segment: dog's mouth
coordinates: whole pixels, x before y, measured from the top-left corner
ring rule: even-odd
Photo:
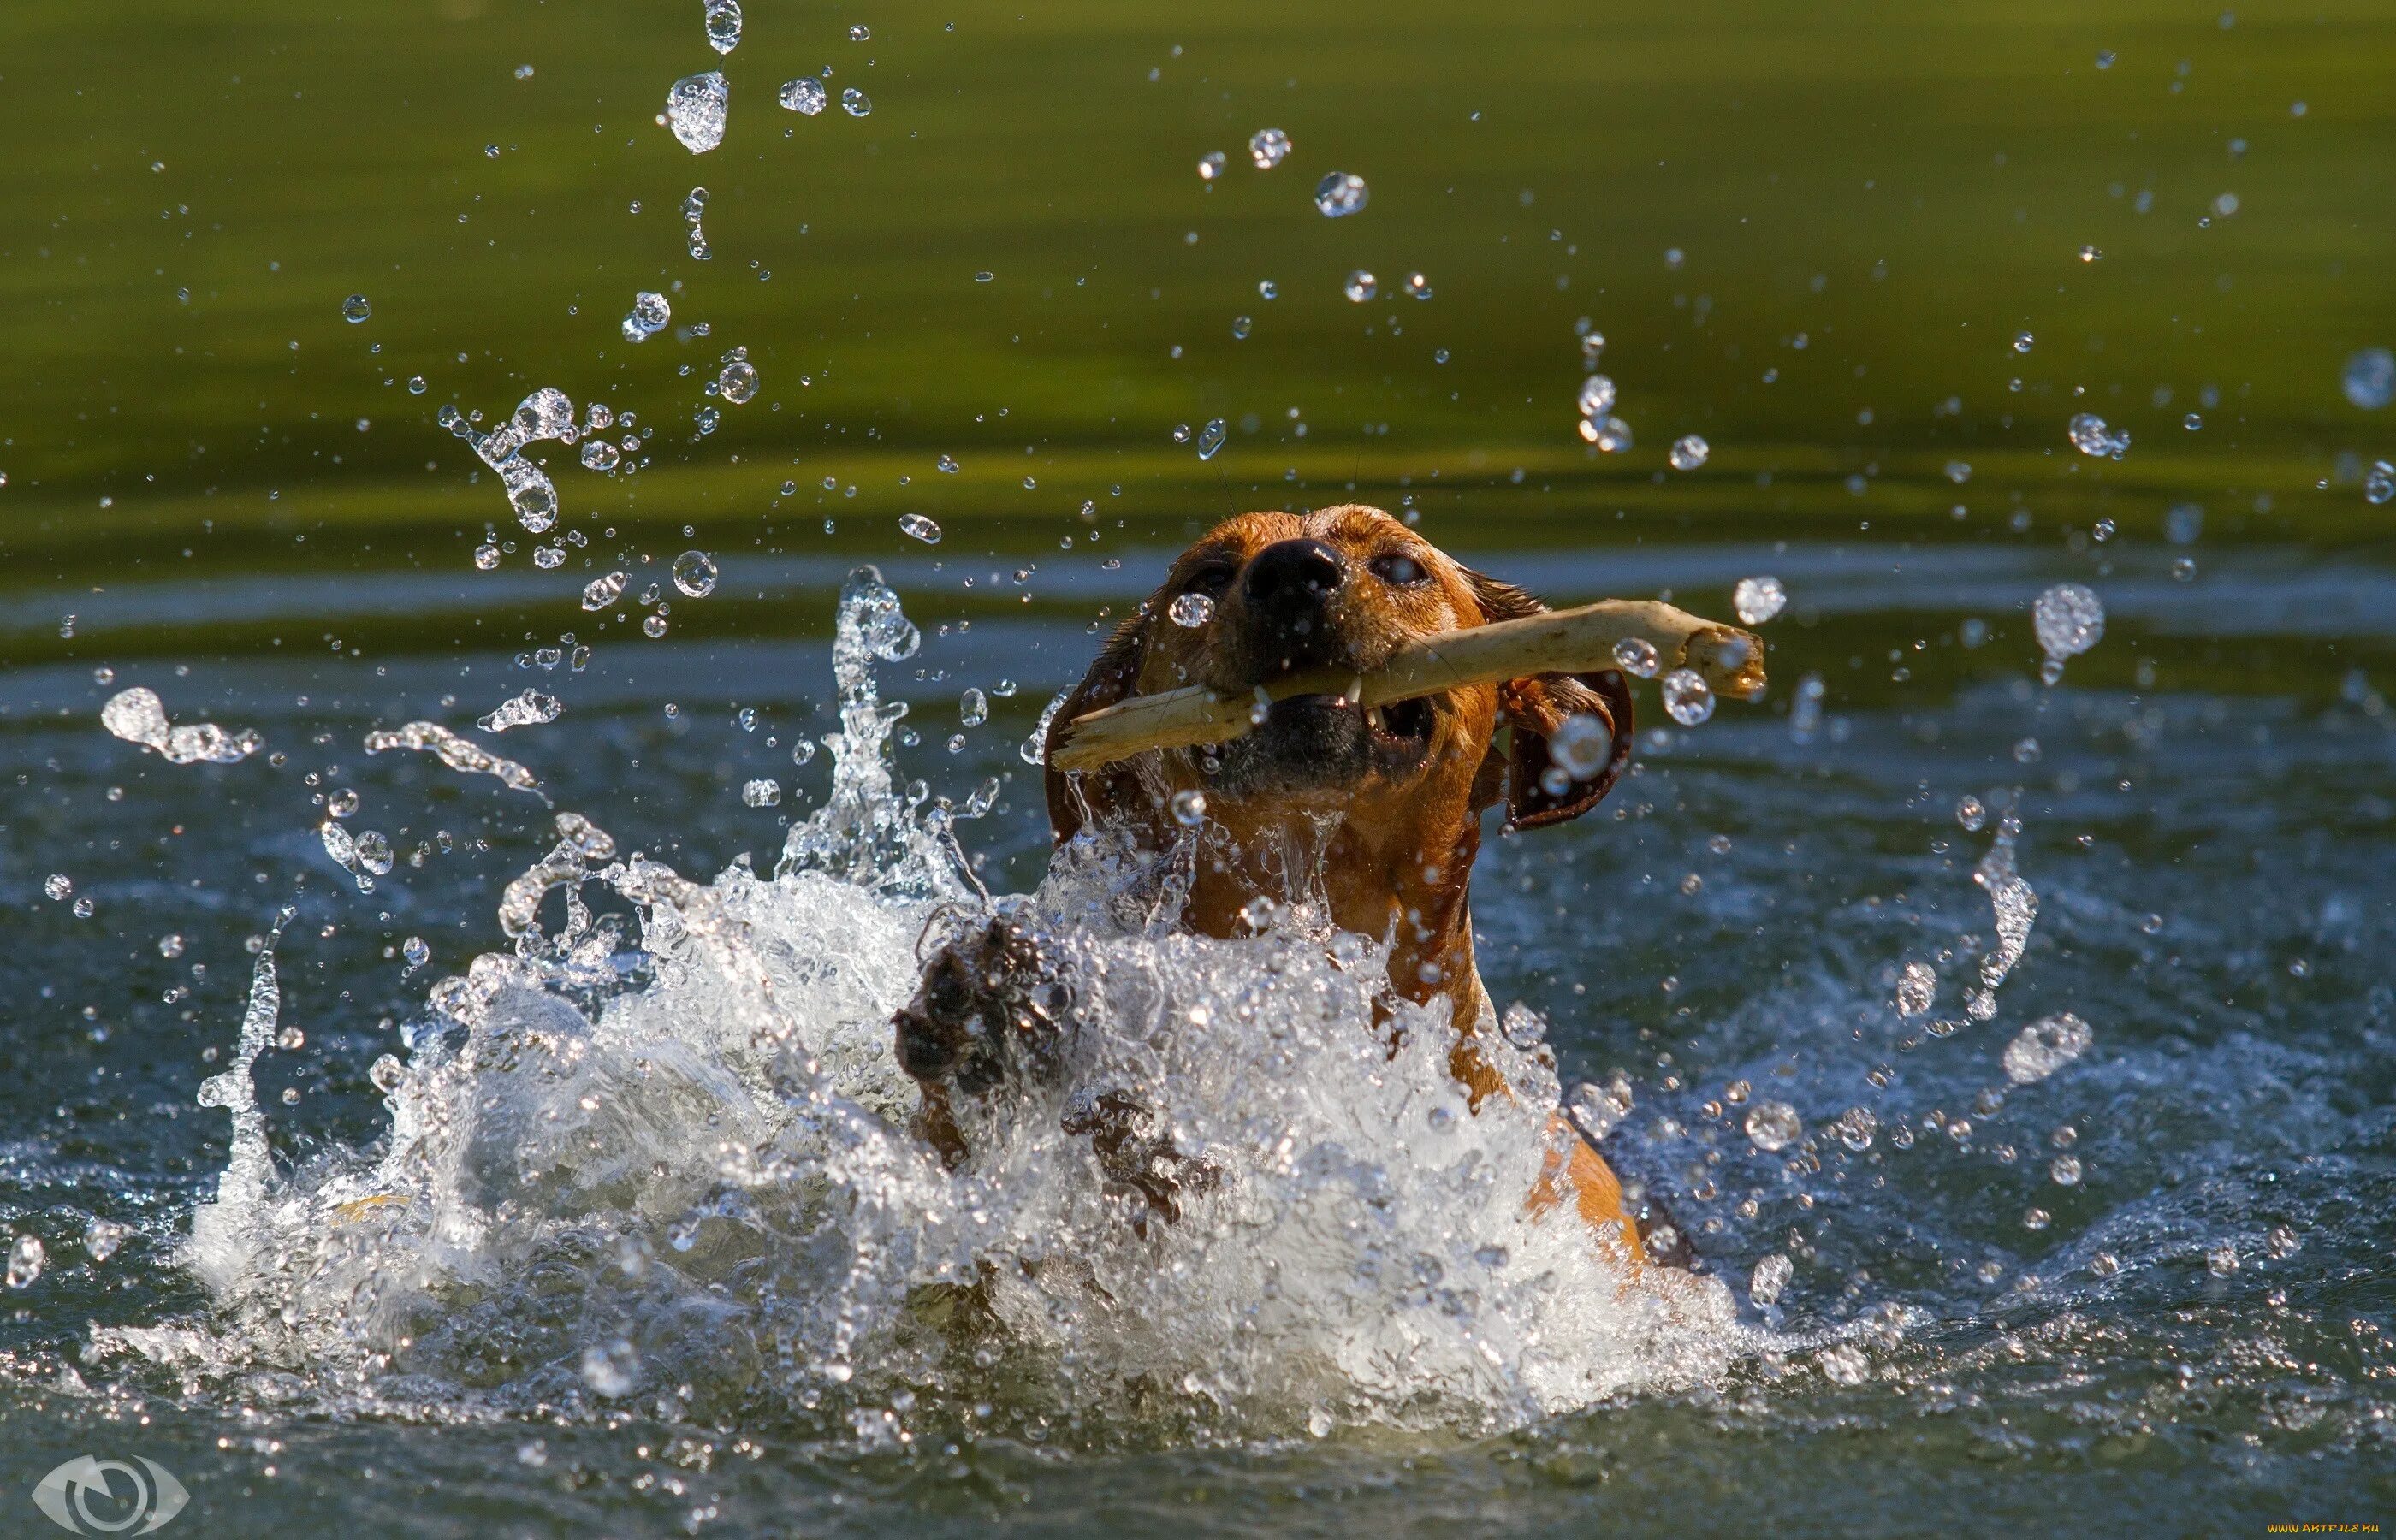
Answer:
[[[1353,782],[1369,775],[1400,776],[1417,768],[1428,758],[1439,717],[1434,700],[1425,697],[1370,708],[1338,694],[1307,694],[1274,701],[1254,731],[1214,750],[1219,770],[1214,779],[1226,790],[1322,788]]]

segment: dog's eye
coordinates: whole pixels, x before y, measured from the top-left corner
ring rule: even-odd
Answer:
[[[1233,568],[1227,564],[1214,564],[1200,568],[1191,574],[1185,585],[1185,591],[1196,592],[1213,596],[1220,595],[1229,586],[1236,574]]]
[[[1395,586],[1410,587],[1428,581],[1428,574],[1419,563],[1410,556],[1401,553],[1391,553],[1376,557],[1370,564],[1371,569],[1377,577]]]

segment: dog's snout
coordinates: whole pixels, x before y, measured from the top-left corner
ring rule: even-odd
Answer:
[[[1248,602],[1268,610],[1285,612],[1311,608],[1341,585],[1345,575],[1338,554],[1322,541],[1309,538],[1291,538],[1268,546],[1250,561],[1242,584]]]

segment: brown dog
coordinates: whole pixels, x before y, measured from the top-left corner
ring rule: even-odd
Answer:
[[[1512,1094],[1474,1043],[1495,1020],[1475,965],[1468,896],[1484,811],[1503,800],[1509,830],[1574,819],[1602,800],[1630,759],[1632,703],[1621,675],[1609,671],[1575,678],[1549,675],[1469,687],[1367,711],[1335,695],[1281,699],[1249,735],[1214,748],[1152,750],[1091,773],[1047,772],[1046,795],[1054,836],[1060,846],[1088,826],[1121,830],[1146,851],[1172,847],[1194,791],[1227,838],[1205,843],[1182,919],[1194,931],[1224,938],[1253,931],[1255,900],[1313,901],[1338,928],[1391,941],[1390,989],[1417,1003],[1445,1000],[1458,1034],[1449,1063],[1475,1111],[1487,1095]],[[1165,584],[1113,635],[1056,716],[1049,745],[1074,717],[1136,696],[1196,684],[1239,698],[1293,670],[1320,667],[1368,673],[1405,644],[1544,609],[1530,594],[1467,569],[1381,511],[1353,504],[1306,514],[1256,511],[1219,524],[1178,558]],[[953,1164],[965,1155],[952,1095],[982,1096],[1012,1073],[1039,1070],[1071,987],[1042,975],[1032,938],[1000,924],[935,958],[915,1002],[898,1017],[899,1059],[924,1089],[923,1131]],[[1206,1180],[1151,1133],[1145,1109],[1120,1101],[1077,1112],[1106,1171],[1170,1218],[1179,1187]],[[1611,1170],[1577,1137],[1527,1199],[1536,1209],[1558,1201],[1557,1165],[1582,1217],[1641,1259],[1641,1233]],[[1611,739],[1602,766],[1577,777],[1551,760],[1549,739],[1569,717],[1591,716]]]

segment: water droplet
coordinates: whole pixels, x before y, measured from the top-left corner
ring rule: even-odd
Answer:
[[[1269,127],[1258,131],[1249,140],[1249,152],[1257,169],[1270,169],[1277,166],[1287,156],[1293,146],[1289,136],[1280,128]]]
[[[721,72],[710,72],[681,78],[670,89],[666,113],[668,125],[675,139],[693,153],[702,153],[716,148],[723,139],[728,104],[728,82]]]
[[[2004,1047],[2001,1056],[2002,1067],[2010,1081],[2018,1085],[2040,1082],[2085,1054],[2093,1043],[2093,1033],[2085,1022],[2072,1013],[2059,1013],[2030,1024]]]
[[[420,936],[411,936],[405,940],[402,946],[402,954],[410,968],[420,968],[428,962],[432,955],[430,947]]]
[[[2240,1261],[2234,1243],[2225,1241],[2208,1249],[2206,1253],[2207,1269],[2213,1276],[2226,1278],[2239,1271]]]
[[[2025,331],[2017,335],[2013,342],[2013,349],[2018,353],[2028,354],[2034,345],[2034,337],[2030,332]]]
[[[1802,1122],[1792,1106],[1783,1101],[1768,1100],[1759,1103],[1749,1111],[1744,1122],[1745,1132],[1756,1148],[1768,1153],[1781,1150],[1802,1135]]]
[[[702,405],[694,412],[694,422],[698,432],[701,437],[711,433],[720,425],[721,414],[713,407]]]
[[[1205,626],[1213,617],[1216,611],[1216,603],[1211,597],[1202,592],[1191,591],[1178,595],[1168,606],[1168,617],[1178,626],[1187,629],[1197,629]]]
[[[665,610],[661,609],[645,617],[642,627],[644,634],[652,639],[661,638],[668,632],[669,623]]]
[[[685,595],[695,598],[705,597],[713,591],[718,578],[718,570],[715,562],[703,551],[691,549],[674,559],[671,569],[672,580],[677,590]]]
[[[1334,171],[1323,177],[1315,191],[1314,199],[1317,208],[1327,218],[1338,218],[1353,214],[1365,206],[1369,197],[1369,191],[1364,178],[1346,172]]]
[[[759,383],[759,376],[754,367],[745,360],[735,359],[724,365],[717,378],[718,392],[723,399],[734,405],[745,404],[755,396]]]
[[[1682,437],[1673,444],[1670,452],[1670,462],[1675,470],[1689,471],[1701,467],[1709,457],[1710,447],[1703,438],[1694,433]]]
[[[842,92],[842,107],[852,117],[863,118],[872,112],[872,103],[864,91],[852,86]]]
[[[1579,390],[1577,400],[1577,409],[1584,418],[1602,418],[1611,411],[1617,399],[1617,384],[1608,377],[1602,374],[1591,374],[1585,379]]]
[[[911,512],[900,517],[898,524],[902,533],[925,544],[938,544],[943,536],[940,527],[934,520],[923,514]]]
[[[1270,301],[1277,298],[1278,290],[1275,283],[1270,279],[1259,281],[1258,287],[1260,298]]]
[[[704,25],[708,43],[719,55],[727,54],[738,46],[741,38],[743,17],[739,0],[707,0],[704,8]]]
[[[1629,1113],[1634,1105],[1633,1091],[1628,1080],[1617,1071],[1603,1082],[1586,1082],[1577,1085],[1564,1103],[1564,1111],[1579,1131],[1589,1139],[1601,1142]]]
[[[2083,454],[2095,458],[2121,458],[2130,445],[2131,440],[2127,431],[2110,432],[2105,420],[2096,415],[2085,412],[2073,415],[2069,426],[2068,435],[2071,444]]]
[[[2106,617],[2102,602],[2093,591],[2077,583],[2061,583],[2049,588],[2040,594],[2033,606],[2033,617],[2040,646],[2049,658],[2059,660],[2089,651],[2104,635]]]
[[[619,1339],[604,1345],[595,1345],[585,1349],[580,1358],[580,1374],[585,1382],[596,1393],[605,1397],[621,1397],[631,1392],[637,1384],[640,1366],[638,1355],[628,1342]]]
[[[2116,54],[2111,50],[2100,50],[2095,57],[2095,67],[2101,71],[2110,69],[2116,60]]]
[[[2346,362],[2341,376],[2341,389],[2348,402],[2363,410],[2384,409],[2396,396],[2396,353],[2384,347],[2374,347],[2356,352]]]
[[[134,1233],[131,1226],[114,1220],[95,1217],[86,1228],[82,1240],[87,1253],[94,1263],[103,1263],[109,1260]]]
[[[393,869],[394,862],[393,848],[387,837],[377,830],[368,830],[359,832],[353,843],[353,849],[359,862],[369,872],[375,875],[388,874]]]
[[[1660,683],[1660,692],[1668,713],[1681,725],[1691,726],[1702,724],[1712,715],[1716,703],[1713,693],[1702,675],[1690,669],[1679,668],[1664,675]]]
[[[2103,256],[2101,249],[2092,245],[2084,245],[2079,248],[2079,259],[2084,263],[2093,263],[2101,259]]]
[[[1617,641],[1613,649],[1613,657],[1617,666],[1629,674],[1642,678],[1654,678],[1661,666],[1660,655],[1653,644],[1642,637],[1627,637]]]
[[[1226,419],[1211,418],[1197,434],[1196,446],[1199,458],[1203,460],[1211,459],[1222,447],[1226,440],[1227,429]]]
[[[1433,298],[1433,291],[1426,273],[1419,272],[1408,273],[1404,283],[1404,291],[1409,297],[1418,300],[1428,300]]]
[[[53,901],[63,901],[72,896],[73,889],[72,879],[63,873],[52,873],[45,881],[44,891],[47,896]]]
[[[987,697],[981,689],[969,687],[961,694],[959,712],[962,724],[968,727],[980,725],[988,720],[989,710]]]
[[[353,325],[366,322],[372,315],[369,300],[363,294],[353,294],[342,302],[341,312],[344,319]]]
[[[2363,490],[2365,501],[2374,506],[2383,505],[2396,498],[2396,466],[2386,460],[2378,460],[2374,463],[2364,480]]]
[[[1851,1151],[1859,1153],[1870,1148],[1873,1142],[1878,1126],[1876,1116],[1863,1108],[1849,1108],[1831,1126],[1843,1145]]]
[[[1592,780],[1604,769],[1613,753],[1613,734],[1609,725],[1592,714],[1584,712],[1568,715],[1549,737],[1549,752],[1555,767],[1560,767],[1571,779]]]
[[[616,571],[593,580],[587,585],[582,594],[581,606],[585,611],[598,611],[614,604],[621,595],[627,578],[621,571]]]
[[[1766,575],[1739,579],[1733,589],[1734,611],[1744,625],[1760,625],[1769,621],[1782,612],[1787,601],[1785,587],[1777,578]]]
[[[1358,303],[1367,302],[1375,297],[1378,289],[1377,278],[1370,271],[1360,268],[1350,272],[1343,285],[1343,292],[1349,300]]]
[[[2271,1228],[2267,1233],[2265,1241],[2265,1253],[2274,1260],[2284,1259],[2301,1250],[2301,1240],[2296,1231],[2287,1225],[2279,1225]]]
[[[848,39],[853,42],[862,42],[869,41],[872,35],[869,27],[862,23],[851,24],[847,31]]]
[[[2083,1178],[2083,1166],[2079,1158],[2068,1154],[2056,1157],[2050,1162],[2049,1175],[2055,1184],[2067,1188],[2078,1186]]]
[[[1860,1385],[1870,1377],[1870,1361],[1862,1350],[1855,1345],[1842,1344],[1823,1349],[1817,1361],[1825,1377],[1833,1383],[1844,1386]]]
[[[1244,339],[1250,335],[1253,324],[1251,317],[1245,315],[1234,316],[1231,328],[1231,334],[1236,339]]]
[[[1984,826],[1987,811],[1985,804],[1976,796],[1966,794],[1959,799],[1955,808],[1955,816],[1960,826],[1966,831],[1977,831]]]
[[[758,778],[748,781],[743,787],[742,799],[745,804],[752,808],[771,807],[779,804],[782,793],[780,784],[773,778]]]
[[[1752,1270],[1750,1285],[1750,1300],[1760,1308],[1777,1304],[1793,1275],[1793,1264],[1787,1255],[1776,1253],[1760,1259]]]
[[[20,1291],[30,1286],[40,1277],[45,1266],[46,1249],[38,1237],[28,1234],[15,1237],[8,1251],[6,1273],[7,1287]]]
[[[663,295],[651,291],[637,292],[632,307],[622,322],[622,332],[627,339],[638,342],[665,328],[671,322],[671,304]]]
[[[1171,802],[1172,812],[1177,822],[1186,828],[1197,828],[1204,823],[1207,803],[1204,792],[1194,789],[1184,789],[1174,793]]]
[[[944,453],[936,458],[936,469],[944,473],[956,474],[961,469],[958,461],[951,455]]]
[[[620,462],[620,454],[616,445],[602,438],[593,437],[583,442],[579,453],[580,463],[586,468],[603,472],[614,470]]]
[[[779,100],[782,107],[807,116],[819,114],[828,104],[828,94],[820,81],[813,77],[802,76],[785,83],[779,89]]]
[[[1218,178],[1227,166],[1227,158],[1224,153],[1218,151],[1208,153],[1202,156],[1197,164],[1197,171],[1202,180],[1211,181]]]
[[[1928,963],[1915,961],[1905,963],[1900,973],[1895,993],[1895,1005],[1901,1018],[1926,1015],[1934,1003],[1937,981],[1936,973]]]

